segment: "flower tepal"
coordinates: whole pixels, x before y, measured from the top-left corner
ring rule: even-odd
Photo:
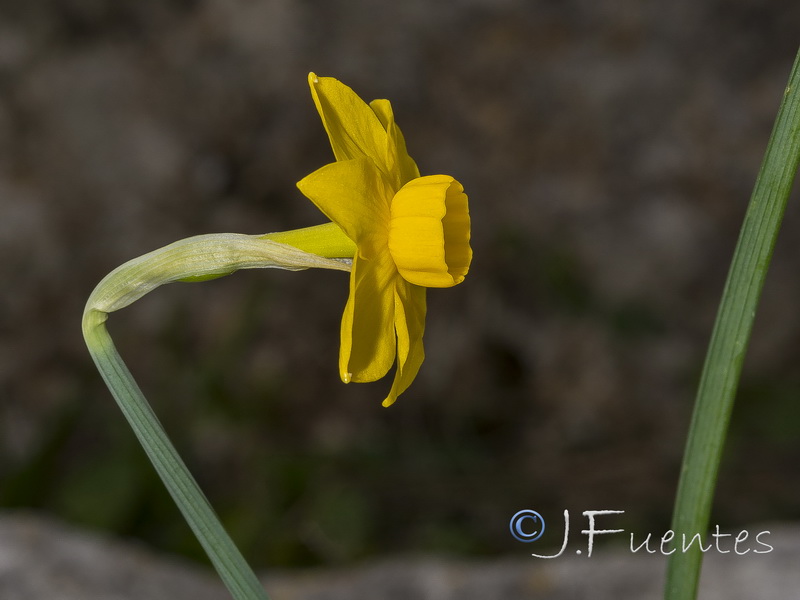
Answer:
[[[347,86],[332,78],[318,77],[311,72],[309,79],[312,96],[330,140],[336,161],[317,170],[298,183],[299,189],[356,244],[350,280],[350,293],[344,312],[341,329],[340,376],[345,383],[374,381],[384,376],[396,360],[397,368],[393,385],[383,404],[388,407],[413,381],[424,359],[423,338],[425,324],[427,287],[450,287],[463,281],[471,263],[470,222],[467,197],[460,183],[446,175],[421,176],[415,162],[408,154],[402,133],[395,123],[391,105],[388,100],[374,100],[368,105]]]

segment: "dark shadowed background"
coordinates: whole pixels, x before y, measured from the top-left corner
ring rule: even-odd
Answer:
[[[0,508],[35,508],[76,524],[143,539],[156,547],[199,557],[201,551],[140,450],[84,349],[79,326],[82,307],[94,285],[118,264],[180,238],[207,232],[263,233],[322,223],[324,218],[293,184],[333,158],[306,84],[307,72],[340,78],[366,99],[389,98],[421,171],[455,175],[470,194],[475,260],[463,286],[429,293],[425,364],[415,384],[389,410],[379,406],[391,382],[343,385],[337,376],[339,322],[348,291],[345,273],[249,271],[209,283],[169,285],[110,318],[113,338],[170,434],[248,558],[258,567],[339,564],[369,557],[432,552],[473,555],[528,553],[508,532],[508,518],[523,507],[556,517],[564,510],[624,509],[616,524],[638,532],[667,530],[695,385],[735,240],[797,45],[797,2],[679,0],[669,3],[484,0],[379,2],[332,0],[43,0],[0,5]],[[736,406],[712,522],[733,531],[752,523],[800,519],[800,373],[800,214],[793,196],[775,254]]]

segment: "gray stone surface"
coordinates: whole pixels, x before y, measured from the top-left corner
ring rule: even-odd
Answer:
[[[535,599],[564,600],[591,598],[595,600],[655,600],[660,597],[665,560],[658,554],[631,554],[626,547],[595,547],[592,557],[567,553],[552,560],[533,559],[522,553],[501,559],[465,561],[438,557],[393,558],[340,569],[318,569],[268,573],[262,578],[272,600],[531,600]],[[8,600],[221,600],[229,597],[214,575],[198,566],[150,551],[140,545],[86,532],[34,514],[12,513],[0,516],[0,598]],[[700,599],[704,600],[784,600],[795,597],[800,586],[800,527],[775,525],[751,528],[751,534],[769,529],[768,540],[775,550],[761,555],[707,552]]]
[[[4,600],[117,600],[133,599],[142,600],[171,600],[179,598],[191,598],[195,600],[210,600],[225,598],[224,589],[211,574],[180,560],[155,554],[138,544],[119,541],[98,534],[81,531],[52,520],[28,514],[11,514],[0,517],[0,597]]]

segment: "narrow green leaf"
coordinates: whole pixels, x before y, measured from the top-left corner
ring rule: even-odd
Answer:
[[[758,303],[786,205],[800,160],[800,51],[792,68],[789,80],[745,217],[726,282],[702,373],[689,432],[675,505],[672,528],[678,541],[684,533],[688,539],[697,533],[704,535],[707,529],[722,451],[740,375]],[[702,554],[695,543],[689,552],[676,552],[670,556],[665,591],[666,600],[691,600],[696,597],[702,559]]]

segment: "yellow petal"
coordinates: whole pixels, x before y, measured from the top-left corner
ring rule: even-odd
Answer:
[[[383,406],[387,407],[394,403],[398,396],[410,386],[417,374],[424,359],[423,335],[425,326],[426,306],[426,288],[408,283],[403,280],[396,285],[395,294],[395,326],[397,338],[397,368],[394,381],[388,397],[383,401]]]
[[[472,252],[469,244],[470,236],[470,221],[467,198],[460,183],[450,176],[435,175],[414,179],[398,191],[391,203],[391,219],[388,245],[393,258],[402,277],[408,282],[427,287],[449,287],[462,282],[471,264]]]
[[[381,99],[370,102],[370,106],[374,111],[380,120],[387,133],[388,139],[388,148],[387,157],[389,173],[397,173],[398,177],[397,181],[393,181],[396,190],[403,186],[409,181],[420,176],[418,168],[415,162],[408,154],[404,137],[400,129],[395,123],[391,102]]]
[[[308,80],[314,101],[330,140],[333,151],[337,161],[368,157],[372,159],[381,170],[388,172],[386,156],[387,148],[387,133],[374,111],[349,87],[334,78],[317,76],[310,72]]]
[[[356,242],[362,255],[369,256],[386,246],[388,237],[389,211],[389,200],[391,193],[385,180],[369,158],[361,158],[328,164],[302,179],[297,185],[301,192],[307,197],[332,221],[342,229],[349,238]]]
[[[341,329],[340,374],[343,381],[367,382],[379,379],[385,375],[395,360],[396,347],[395,326],[395,285],[399,277],[389,253],[384,251],[367,259],[358,255],[354,258],[350,281],[350,293],[343,315]]]

